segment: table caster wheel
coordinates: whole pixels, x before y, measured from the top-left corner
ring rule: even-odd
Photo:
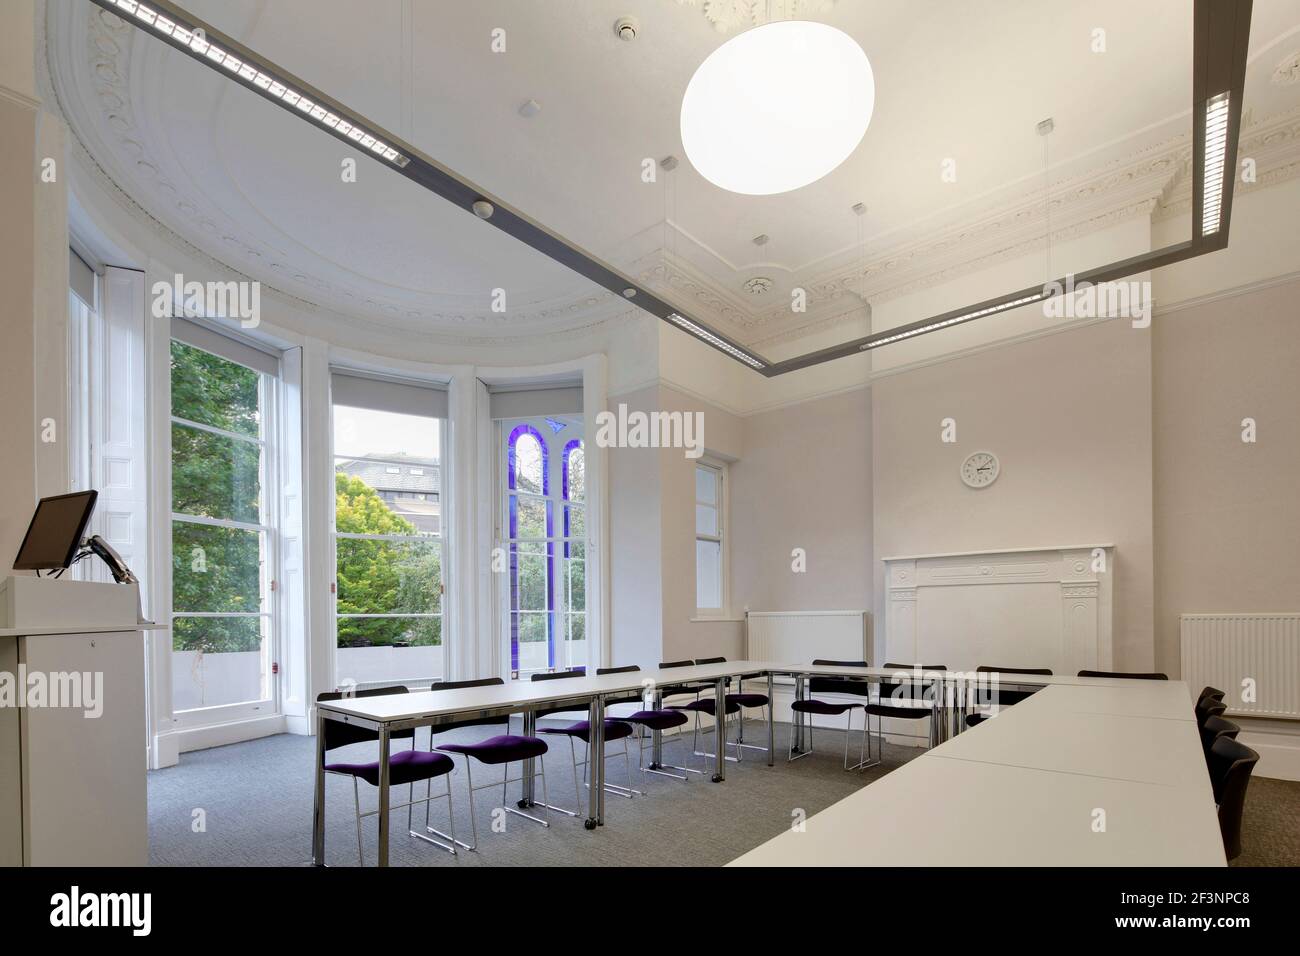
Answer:
[[[526,799],[521,799],[517,801],[518,808],[523,809],[527,809],[530,804]]]
[[[597,824],[595,820],[589,818],[584,820],[584,828],[588,830],[593,830],[596,828]]]
[[[717,783],[723,782],[723,777],[718,774],[713,774],[711,778],[712,782]]]

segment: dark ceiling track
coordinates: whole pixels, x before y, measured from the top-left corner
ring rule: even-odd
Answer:
[[[556,233],[347,107],[167,0],[89,0],[100,7],[317,127],[588,279],[765,376],[780,375],[1046,300],[1048,286],[1035,286],[775,363],[665,300],[624,273]],[[1193,172],[1192,239],[1057,280],[1061,286],[1109,282],[1222,249],[1228,241],[1252,4],[1251,0],[1195,0],[1193,58]]]

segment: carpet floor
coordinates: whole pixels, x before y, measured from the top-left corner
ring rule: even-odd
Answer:
[[[644,793],[629,800],[612,794],[606,798],[606,824],[597,835],[585,831],[581,819],[550,811],[550,829],[497,809],[504,805],[500,786],[475,793],[479,852],[452,855],[407,835],[405,809],[392,812],[391,866],[619,866],[720,866],[787,829],[800,813],[811,816],[921,753],[918,749],[885,745],[882,765],[857,773],[842,770],[843,732],[817,730],[817,753],[789,764],[785,761],[788,726],[777,724],[777,765],[768,769],[763,752],[746,751],[743,762],[727,764],[727,783],[715,786],[705,774],[691,774],[689,783],[636,773],[636,745],[629,744],[634,787]],[[287,734],[182,755],[180,765],[148,774],[150,861],[159,866],[305,866],[311,853],[313,738]],[[1300,783],[1259,778],[1250,783],[1243,832],[1244,853],[1233,865],[1300,866]],[[345,777],[327,776],[326,862],[334,866],[358,865],[352,785]],[[552,805],[573,808],[579,797],[585,808],[586,788],[577,797],[568,741],[554,737],[545,761],[547,797]],[[472,842],[463,758],[459,758],[452,779],[456,837]],[[627,784],[620,742],[611,744],[606,777],[610,783]],[[366,865],[375,865],[377,817],[361,822]],[[331,759],[374,760],[374,744],[332,751]],[[474,786],[501,780],[501,768],[475,765]],[[482,738],[483,727],[440,735],[438,743]],[[447,831],[446,800],[432,803],[431,825]],[[376,790],[361,783],[362,812],[376,808]],[[669,740],[664,759],[679,764],[683,748]],[[747,740],[760,743],[764,727],[757,721],[747,726]],[[393,788],[394,804],[407,800],[407,787]],[[691,757],[692,766],[703,769],[712,761]],[[519,794],[516,782],[510,786],[510,806]],[[441,792],[446,777],[434,782],[434,792]],[[427,735],[422,732],[417,743],[427,748]],[[855,755],[860,734],[852,742]]]

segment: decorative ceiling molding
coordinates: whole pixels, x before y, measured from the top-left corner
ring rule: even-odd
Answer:
[[[676,0],[678,5],[696,7],[702,12],[706,20],[720,33],[727,33],[734,29],[760,25],[771,20],[811,19],[820,14],[825,14],[834,7],[835,0]]]
[[[1300,50],[1296,50],[1277,64],[1270,78],[1273,84],[1284,86],[1300,83]]]

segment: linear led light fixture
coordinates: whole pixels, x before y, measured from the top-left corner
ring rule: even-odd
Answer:
[[[769,378],[1038,302],[1048,297],[1047,287],[1025,289],[775,363],[670,303],[621,272],[355,112],[167,0],[89,0],[95,4],[354,147],[570,269]],[[1252,4],[1251,0],[1195,0],[1193,52],[1193,157],[1192,238],[1186,241],[1076,274],[1074,282],[1105,283],[1227,247]]]

